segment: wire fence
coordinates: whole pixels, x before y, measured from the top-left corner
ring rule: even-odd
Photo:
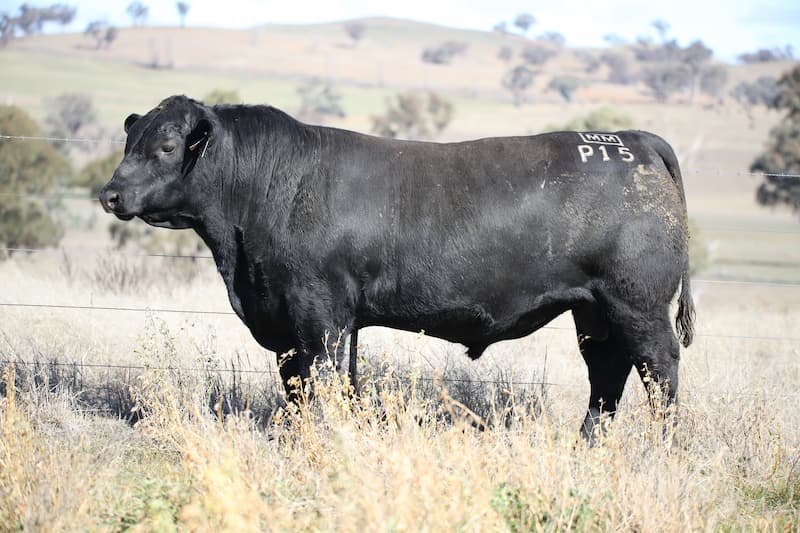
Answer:
[[[217,367],[166,366],[135,364],[119,364],[51,361],[28,361],[20,359],[0,359],[0,369],[10,365],[39,368],[57,367],[75,370],[80,369],[117,371],[126,373],[129,379],[132,372],[159,371],[219,375],[239,375],[266,376],[280,378],[280,373],[275,369],[252,369]],[[393,372],[389,375],[392,380],[397,380],[407,383],[420,382],[450,384],[464,384],[508,388],[519,387],[532,389],[549,387],[564,388],[575,388],[575,384],[561,383],[548,380],[518,380],[510,377],[504,380],[467,377],[455,377],[444,375],[424,375],[414,372]],[[722,390],[714,388],[693,387],[685,393],[694,396],[714,397],[781,398],[799,398],[800,393],[787,393],[765,390]]]
[[[213,256],[205,254],[180,254],[133,252],[110,248],[100,250],[85,248],[36,248],[6,247],[0,246],[0,252],[7,254],[41,254],[46,255],[69,256],[79,255],[84,256],[105,256],[110,255],[122,257],[141,258],[186,259],[194,261],[199,260],[213,260]],[[772,281],[745,279],[722,279],[692,278],[693,282],[713,284],[732,285],[750,285],[789,288],[800,288],[800,283],[789,281]],[[800,272],[800,262],[780,261],[772,261],[765,265],[774,268],[796,268]],[[739,264],[734,261],[722,261],[726,264]]]
[[[200,315],[237,316],[233,311],[162,308],[138,307],[104,306],[64,304],[26,303],[14,302],[0,302],[0,308],[39,309],[64,310],[99,311],[154,313]],[[694,337],[700,338],[755,341],[800,342],[800,337],[759,335],[745,335],[697,332]],[[575,328],[546,325],[539,329],[575,333]]]
[[[123,145],[126,141],[123,139],[108,139],[86,138],[75,138],[46,136],[32,136],[10,135],[0,135],[0,139],[8,141],[33,141],[56,142],[88,143],[101,144],[116,144]]]

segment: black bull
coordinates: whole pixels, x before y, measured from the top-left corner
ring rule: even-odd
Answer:
[[[589,435],[602,410],[613,414],[631,368],[660,382],[671,402],[677,392],[679,349],[669,313],[670,301],[681,286],[675,327],[685,346],[692,340],[693,305],[689,288],[686,205],[677,159],[667,143],[655,135],[634,130],[607,134],[566,132],[441,144],[383,139],[342,130],[303,124],[274,108],[262,106],[207,106],[182,96],[169,97],[143,117],[132,115],[125,121],[127,140],[124,159],[99,195],[103,207],[125,221],[135,216],[154,226],[194,229],[211,249],[234,310],[262,346],[277,353],[284,386],[292,377],[308,378],[316,357],[327,355],[339,363],[344,359],[342,338],[364,327],[377,325],[419,332],[464,345],[470,358],[478,358],[491,343],[526,336],[568,310],[572,312],[591,385],[589,408],[582,430]]]

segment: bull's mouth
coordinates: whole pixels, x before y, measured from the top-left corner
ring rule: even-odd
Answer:
[[[138,215],[142,220],[149,224],[155,224],[167,222],[173,219],[178,213],[178,211],[173,209],[174,210],[170,210],[159,212],[142,213]]]
[[[137,216],[151,226],[173,229],[187,229],[192,227],[191,218],[184,214],[181,214],[178,209],[168,210],[169,211],[141,214]]]
[[[123,221],[128,221],[134,218],[136,215],[132,214],[118,213],[114,212],[114,215],[119,219]]]

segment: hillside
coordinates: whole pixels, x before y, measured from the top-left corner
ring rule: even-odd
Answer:
[[[520,52],[532,42],[517,35],[454,29],[406,20],[377,18],[357,21],[365,27],[363,37],[357,42],[352,41],[344,31],[345,22],[304,26],[267,26],[246,30],[233,30],[210,28],[123,28],[109,49],[97,49],[93,40],[81,34],[55,34],[34,36],[14,42],[11,49],[19,51],[40,52],[89,61],[99,61],[194,72],[215,72],[230,75],[268,76],[273,79],[295,80],[318,77],[340,83],[371,87],[430,89],[472,97],[503,99],[508,97],[499,82],[509,69],[521,62]],[[566,48],[540,68],[534,92],[540,92],[554,75],[571,75],[584,80],[587,86],[579,90],[579,98],[592,101],[648,102],[651,98],[641,86],[625,87],[604,82],[608,71],[602,68],[589,75],[574,49]],[[466,43],[466,53],[458,55],[447,65],[435,65],[421,61],[422,49],[447,42]],[[729,66],[729,85],[763,75],[774,75],[786,69],[786,64],[770,63],[757,65]],[[511,47],[512,57],[504,61],[497,56],[503,46]],[[559,101],[560,96],[552,92],[537,96],[536,100]]]

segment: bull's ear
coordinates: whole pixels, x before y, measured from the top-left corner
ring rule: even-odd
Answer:
[[[184,157],[182,167],[182,172],[184,176],[188,175],[200,158],[204,157],[209,144],[212,132],[212,124],[206,119],[200,119],[190,133],[186,136]]]
[[[141,116],[135,113],[130,115],[125,119],[124,124],[124,130],[126,134],[127,134],[130,128]]]
[[[206,119],[201,119],[187,136],[186,141],[186,147],[189,152],[197,152],[204,155],[212,130],[212,124]]]

